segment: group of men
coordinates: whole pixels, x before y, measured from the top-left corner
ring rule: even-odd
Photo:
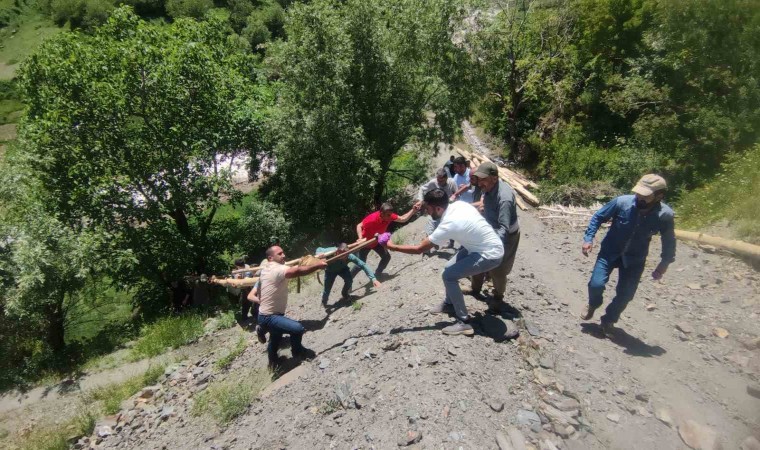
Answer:
[[[380,237],[354,255],[344,243],[336,247],[317,249],[317,256],[333,252],[344,256],[328,264],[324,259],[307,266],[286,267],[284,251],[278,245],[267,248],[267,263],[248,299],[259,303],[257,332],[261,341],[264,330],[270,333],[268,349],[270,365],[278,364],[278,350],[283,334],[290,334],[293,357],[312,357],[315,353],[302,345],[303,325],[285,316],[287,301],[287,280],[326,269],[322,302],[325,306],[336,277],[344,279],[342,298],[348,298],[353,278],[362,269],[377,288],[381,285],[377,278],[386,268],[393,252],[424,254],[436,248],[455,242],[461,246],[445,265],[442,275],[445,294],[444,300],[430,309],[432,314],[450,314],[456,321],[442,330],[446,335],[474,334],[463,295],[468,294],[488,301],[488,313],[519,313],[505,299],[507,274],[512,270],[520,240],[520,231],[514,190],[500,177],[495,163],[487,162],[471,169],[462,157],[453,159],[419,190],[417,201],[407,213],[399,217],[388,202],[364,218],[355,228],[360,241]],[[613,325],[634,295],[642,275],[651,237],[658,233],[662,236],[663,249],[660,263],[652,274],[653,279],[660,279],[675,256],[675,241],[672,210],[662,202],[667,186],[664,179],[656,175],[645,175],[633,189],[634,194],[616,197],[593,216],[584,237],[582,253],[589,256],[595,234],[604,222],[611,221],[611,227],[601,246],[588,288],[588,303],[580,318],[590,320],[601,305],[605,286],[613,269],[619,269],[619,279],[615,296],[600,321],[605,335],[613,335]],[[392,243],[387,232],[389,224],[407,222],[422,208],[430,216],[426,235],[418,245],[403,245]],[[366,261],[371,250],[378,254],[380,261],[375,272],[367,266]],[[491,276],[494,294],[485,297],[481,291],[486,276]],[[463,292],[458,282],[465,277],[471,279],[471,290]],[[357,266],[352,271],[348,267],[349,261]]]

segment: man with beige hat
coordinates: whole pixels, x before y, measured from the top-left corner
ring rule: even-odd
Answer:
[[[602,224],[611,220],[611,226],[603,241],[588,285],[589,301],[580,319],[590,320],[603,302],[603,294],[611,272],[617,268],[619,277],[615,295],[601,319],[602,330],[608,338],[614,335],[614,325],[636,292],[645,264],[652,235],[661,234],[662,250],[660,262],[652,273],[652,278],[659,281],[665,273],[669,264],[674,261],[676,244],[674,229],[674,214],[672,209],[662,202],[667,188],[666,180],[655,174],[649,174],[642,177],[632,190],[635,194],[619,196],[608,203],[594,214],[585,233],[581,252],[587,257],[592,249],[594,237]]]

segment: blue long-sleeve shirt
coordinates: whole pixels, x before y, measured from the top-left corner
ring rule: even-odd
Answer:
[[[346,259],[339,259],[330,263],[325,270],[325,272],[336,273],[340,272],[350,262],[355,264],[362,269],[370,280],[375,280],[376,278],[374,273],[370,267],[362,260],[353,254],[349,254]],[[318,248],[314,251],[317,255],[334,251],[338,248],[334,247],[328,247],[326,248]]]
[[[611,219],[611,227],[602,242],[599,256],[614,260],[622,256],[624,266],[635,264],[643,264],[648,254],[651,237],[658,233],[661,235],[662,248],[661,263],[667,265],[675,261],[676,240],[674,230],[674,211],[663,202],[656,206],[646,215],[642,215],[636,205],[635,195],[623,195],[612,200],[594,214],[584,235],[584,242],[591,243],[601,225]]]

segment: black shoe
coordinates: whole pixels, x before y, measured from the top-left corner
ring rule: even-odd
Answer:
[[[266,335],[266,331],[261,326],[257,324],[255,328],[256,336],[257,334],[257,339],[260,343],[264,344],[267,342]]]
[[[282,366],[282,359],[279,357],[273,359],[269,357],[268,367],[272,372],[277,373],[281,370]]]
[[[304,360],[310,360],[316,357],[316,353],[312,350],[305,347],[298,351],[293,351],[293,356],[294,358],[298,358]]]
[[[462,289],[462,294],[471,296],[481,301],[485,299],[485,297],[481,291],[475,291],[471,289]]]

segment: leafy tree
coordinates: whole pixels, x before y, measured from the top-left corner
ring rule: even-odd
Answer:
[[[189,17],[197,19],[203,18],[205,15],[214,5],[212,0],[166,0],[166,9],[169,16],[173,18],[185,17]]]
[[[0,197],[4,206],[0,211],[0,235],[4,243],[4,257],[0,258],[0,273],[5,288],[1,294],[2,315],[38,330],[35,334],[42,335],[49,349],[56,353],[63,349],[65,331],[76,318],[68,311],[74,304],[72,298],[89,280],[108,270],[117,271],[130,267],[134,262],[131,252],[118,248],[113,235],[98,227],[70,227],[48,212],[45,206],[52,200],[30,172],[29,155],[22,156],[11,154],[0,172]]]
[[[96,227],[120,237],[124,247],[132,250],[139,262],[134,272],[113,274],[123,281],[141,276],[166,284],[189,271],[208,272],[222,263],[217,256],[223,251],[210,237],[215,228],[214,217],[223,197],[234,201],[241,195],[232,185],[228,167],[235,158],[256,154],[267,91],[260,87],[251,56],[242,52],[221,19],[211,18],[205,22],[179,19],[171,25],[159,26],[146,24],[125,7],[117,9],[106,25],[90,36],[66,32],[45,43],[20,71],[29,107],[20,127],[20,142],[42,189],[51,194],[43,210],[75,231]]]
[[[350,0],[345,2],[324,0],[305,4],[293,4],[285,28],[288,39],[275,47],[271,68],[281,80],[279,114],[273,122],[277,140],[278,169],[273,186],[275,197],[300,225],[311,231],[326,229],[335,232],[345,231],[372,202],[380,203],[393,157],[411,140],[429,143],[452,138],[461,119],[467,115],[472,88],[469,57],[465,49],[451,42],[461,12],[448,0],[422,2],[410,0]]]
[[[531,0],[499,1],[495,16],[482,18],[472,44],[482,69],[486,93],[480,107],[486,117],[486,127],[506,141],[512,158],[526,162],[535,162],[535,153],[527,143],[527,138],[540,127],[547,127],[549,121],[541,122],[546,115],[555,115],[568,104],[573,93],[573,68],[570,63],[569,43],[573,38],[572,20],[567,3],[562,2],[550,7],[543,7],[541,2]]]

